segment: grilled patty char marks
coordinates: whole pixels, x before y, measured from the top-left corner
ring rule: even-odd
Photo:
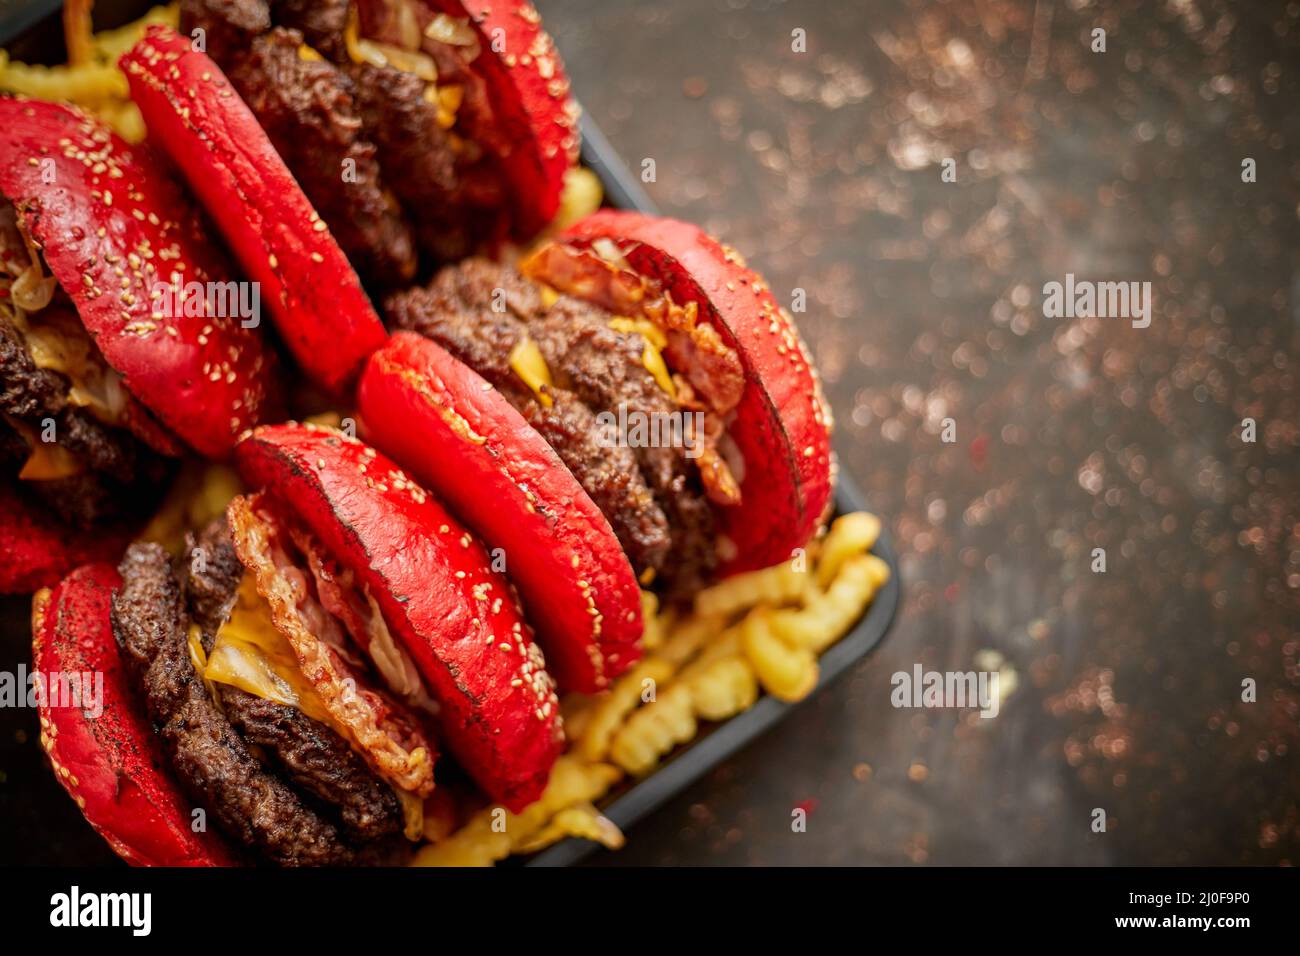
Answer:
[[[442,269],[428,287],[408,290],[388,298],[385,311],[391,324],[431,337],[494,384],[548,441],[603,512],[639,574],[649,567],[657,568],[670,594],[688,595],[708,579],[716,563],[714,514],[699,484],[698,470],[680,447],[604,447],[595,415],[606,411],[618,417],[620,406],[648,416],[676,412],[676,407],[643,364],[644,338],[608,327],[610,315],[598,307],[564,296],[548,308],[543,304],[539,287],[512,269],[478,258]],[[509,353],[525,335],[535,340],[557,381],[552,408],[544,409],[520,383],[509,366]],[[505,312],[492,308],[504,301]]]
[[[163,740],[174,769],[187,792],[214,817],[227,835],[282,865],[324,865],[353,863],[356,854],[344,843],[336,827],[305,805],[292,788],[262,767],[245,742],[218,709],[194,669],[187,644],[187,622],[180,589],[165,551],[156,544],[136,543],[129,548],[119,568],[124,583],[113,599],[113,630],[127,664],[145,694],[148,711]]]
[[[588,407],[620,417],[620,408],[646,416],[647,421],[677,413],[676,403],[663,390],[642,362],[646,343],[639,334],[616,331],[608,325],[610,315],[602,309],[563,295],[538,319],[530,323],[528,330],[553,372]],[[670,592],[693,593],[707,580],[716,564],[715,525],[712,509],[699,486],[698,471],[682,447],[645,444],[634,449],[643,475],[668,519],[673,544],[665,565],[666,581]]]
[[[493,213],[505,199],[498,191],[485,196],[471,194],[457,175],[456,160],[448,134],[437,121],[438,107],[423,96],[427,84],[417,76],[389,67],[378,67],[368,64],[350,64],[346,69],[353,79],[358,112],[364,125],[365,135],[374,142],[384,175],[404,209],[417,224],[414,231],[421,249],[434,261],[452,261],[471,254],[476,240],[471,221]],[[475,215],[474,205],[487,206]]]
[[[21,334],[4,314],[0,311],[0,413],[26,420],[56,415],[67,405],[68,381],[56,372],[37,368]]]
[[[365,841],[398,833],[402,824],[401,806],[391,788],[375,777],[363,761],[335,731],[297,709],[259,697],[232,686],[217,683],[224,714],[247,741],[264,749],[295,785],[337,809],[342,824],[352,836]],[[197,548],[204,555],[201,562],[189,560],[184,578],[184,590],[191,618],[202,629],[205,651],[210,651],[217,631],[230,613],[243,573],[224,516],[213,521],[197,538],[190,536],[187,553],[192,556]]]
[[[385,189],[375,144],[365,137],[355,98],[355,88],[347,74],[328,61],[305,59],[298,54],[304,38],[298,31],[277,27],[253,39],[247,53],[235,57],[225,71],[261,124],[275,147],[353,265],[364,278],[381,286],[406,282],[415,274],[416,262],[413,235],[392,195]]]
[[[238,55],[247,50],[253,38],[271,29],[270,9],[266,0],[181,0],[179,26],[181,34],[192,36],[195,29],[204,30],[205,52],[226,70]]]
[[[527,331],[523,319],[534,319],[544,309],[537,287],[517,273],[478,258],[441,270],[429,287],[409,289],[386,300],[386,314],[392,326],[413,331],[432,339],[491,382],[552,447],[605,516],[638,575],[648,569],[661,570],[671,543],[667,519],[646,485],[631,448],[602,446],[595,412],[562,387],[551,390],[552,407],[544,407],[513,373],[508,355]],[[503,289],[506,312],[493,311],[492,304],[495,288]]]
[[[425,97],[430,87],[414,73],[350,60],[344,38],[349,4],[343,0],[181,0],[180,29],[187,34],[200,26],[208,32],[207,51],[223,68],[363,279],[370,285],[389,288],[409,281],[415,272],[417,248],[433,261],[460,260],[480,244],[499,241],[509,223],[503,213],[510,201],[492,155],[512,147],[496,131],[483,79],[468,69],[456,48],[425,39],[425,51],[435,59],[440,83],[461,88],[464,148],[453,149],[451,134],[438,122],[439,106]],[[322,55],[323,61],[299,55],[303,43]],[[343,181],[341,171],[348,160],[355,164],[355,175]]]

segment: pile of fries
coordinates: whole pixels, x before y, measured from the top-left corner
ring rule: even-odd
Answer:
[[[166,24],[175,28],[178,21],[178,8],[175,3],[153,8],[139,19],[121,27],[96,33],[91,33],[89,0],[73,0],[64,6],[64,29],[69,63],[55,66],[31,65],[10,60],[8,53],[0,49],[0,91],[51,101],[72,103],[104,122],[130,143],[138,143],[145,138],[145,128],[140,113],[130,99],[126,78],[117,65],[117,59],[140,39],[150,24]]]
[[[671,751],[695,738],[701,721],[723,721],[753,706],[761,690],[787,702],[801,699],[813,691],[818,679],[818,655],[848,632],[890,577],[889,564],[871,552],[881,529],[876,516],[861,511],[837,518],[826,537],[781,565],[731,578],[699,593],[689,614],[659,613],[653,595],[646,594],[646,656],[608,691],[596,696],[573,695],[563,702],[569,751],[560,759],[541,798],[516,815],[500,807],[484,807],[456,829],[451,804],[426,806],[428,844],[417,853],[415,866],[489,866],[512,855],[532,853],[569,836],[588,838],[615,850],[623,844],[623,835],[594,805],[621,781],[650,774]]]

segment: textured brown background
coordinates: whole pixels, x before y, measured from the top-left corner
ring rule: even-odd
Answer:
[[[633,168],[654,157],[658,179],[647,188],[665,212],[697,220],[744,251],[786,301],[797,286],[810,297],[801,323],[816,352],[838,412],[838,450],[903,552],[904,603],[893,631],[870,661],[630,833],[629,846],[603,863],[1030,863],[1034,864],[1300,862],[1300,566],[1297,345],[1300,316],[1300,4],[1277,2],[909,2],[542,1],[539,5],[570,67],[577,93]],[[25,711],[0,714],[0,860],[111,860],[42,766]],[[890,708],[890,674],[913,667],[969,670],[997,650],[1017,683],[996,719]],[[1041,286],[1069,272],[1094,280],[1151,280],[1158,310],[1149,329],[1114,320],[1044,320]],[[10,629],[0,665],[10,669],[24,651]],[[1088,51],[1091,27],[1107,29],[1107,53]],[[1242,417],[1258,420],[1259,442],[1241,444]],[[1092,548],[1107,549],[1107,574],[1089,572]],[[1107,809],[1108,833],[1090,833],[1092,808]],[[1239,181],[1244,156],[1257,159],[1258,183]],[[958,183],[941,183],[939,162],[957,159]],[[1258,703],[1240,703],[1242,678],[1258,682]],[[809,810],[807,833],[790,832],[794,807]],[[808,53],[791,53],[792,29],[806,30]],[[955,419],[957,442],[939,441],[943,418]]]
[[[538,4],[566,59],[579,97],[632,167],[654,157],[658,181],[646,187],[666,213],[697,220],[741,249],[786,302],[796,286],[808,290],[809,312],[799,318],[830,387],[842,460],[894,531],[903,560],[904,606],[886,643],[858,670],[635,830],[614,863],[1300,863],[1300,479],[1297,326],[1300,321],[1300,5],[1277,2],[811,2],[542,2]],[[1000,651],[1019,681],[996,720],[890,707],[890,674],[922,662],[927,668],[971,670],[980,650]],[[1096,280],[1151,280],[1157,313],[1147,330],[1116,320],[1044,320],[1041,286],[1068,273]],[[1259,442],[1243,446],[1238,427],[1246,415],[1258,419]],[[809,809],[807,833],[791,833],[791,808]],[[1090,833],[1091,808],[1107,809],[1108,833]],[[1090,573],[1091,548],[1107,549],[1107,574]],[[1089,51],[1092,27],[1107,29],[1107,53]],[[1257,680],[1258,703],[1240,703],[1242,678]],[[940,181],[942,158],[958,160],[958,183]],[[1245,156],[1257,159],[1258,183],[1239,180]],[[940,421],[955,419],[957,442],[940,442]],[[807,54],[791,52],[792,29],[806,30]]]

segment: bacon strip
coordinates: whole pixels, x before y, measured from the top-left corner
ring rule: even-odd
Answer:
[[[412,711],[373,688],[356,666],[347,661],[335,643],[343,644],[338,622],[327,612],[311,585],[311,579],[297,565],[286,521],[260,493],[249,497],[239,496],[232,501],[227,512],[236,549],[242,563],[254,574],[257,590],[270,606],[272,621],[291,645],[305,679],[313,686],[333,721],[335,730],[348,739],[374,772],[397,788],[423,797],[432,792],[435,748]]]

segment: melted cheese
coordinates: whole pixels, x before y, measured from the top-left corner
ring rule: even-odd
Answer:
[[[332,726],[333,722],[315,690],[302,674],[291,646],[272,622],[269,607],[257,592],[252,575],[246,574],[241,582],[236,601],[229,618],[219,631],[202,673],[205,680],[234,686],[254,695],[302,710],[305,714]]]
[[[512,349],[509,358],[509,365],[514,372],[534,393],[543,406],[550,408],[553,403],[551,396],[546,392],[545,388],[553,388],[553,382],[549,368],[537,344],[525,336]]]
[[[346,739],[351,737],[334,723],[316,692],[303,676],[291,646],[272,622],[269,607],[257,592],[252,574],[244,574],[230,617],[218,632],[210,655],[204,656],[199,628],[191,626],[188,643],[192,662],[211,690],[212,682],[224,683],[268,700],[299,709],[309,716],[332,727]],[[405,836],[411,840],[418,840],[423,832],[424,819],[423,800],[414,794],[392,785],[402,811]]]
[[[403,815],[404,826],[403,831],[406,838],[412,841],[419,841],[423,835],[424,825],[424,800],[414,794],[393,786],[393,792],[397,796]]]
[[[642,363],[655,379],[658,385],[671,397],[676,399],[676,389],[661,350],[667,346],[667,339],[663,330],[649,319],[617,316],[609,321],[610,328],[626,333],[634,332],[640,334],[645,342],[642,358]]]

